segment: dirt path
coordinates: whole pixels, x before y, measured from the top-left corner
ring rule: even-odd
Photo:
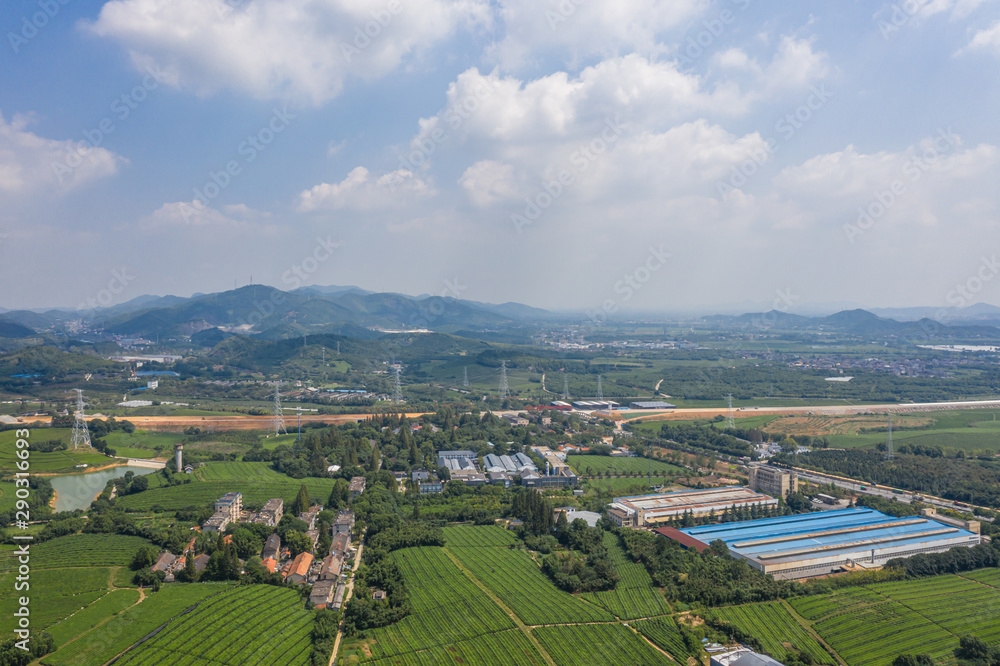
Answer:
[[[557,666],[553,659],[541,645],[528,626],[524,624],[516,614],[508,607],[481,581],[468,569],[467,569],[449,549],[443,547],[443,551],[450,560],[458,567],[460,571],[510,617],[517,627],[533,645],[549,666]]]
[[[329,666],[333,666],[336,660],[343,634],[343,619],[341,621],[329,662]],[[351,576],[346,587],[345,594],[342,602],[341,611],[345,607],[353,592],[355,576]],[[364,544],[363,542],[364,534],[360,537],[361,542],[356,553],[354,565],[351,571],[356,572],[360,566]]]
[[[786,599],[781,599],[780,602],[794,619],[835,659],[840,666],[847,666],[847,662],[841,658],[839,654],[816,632],[810,623],[799,615],[789,603]]]

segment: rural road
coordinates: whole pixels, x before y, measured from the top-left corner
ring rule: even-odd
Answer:
[[[343,633],[343,619],[341,621],[338,632],[328,666],[331,666],[335,663]],[[355,576],[351,576],[346,589],[341,608],[341,613],[351,597],[353,592]],[[364,545],[363,543],[364,535],[362,534],[357,553],[355,555],[355,562],[352,571],[356,573],[360,565]]]

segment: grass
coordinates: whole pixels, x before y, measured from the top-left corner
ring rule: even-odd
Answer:
[[[243,492],[244,504],[257,504],[261,505],[269,499],[281,497],[287,503],[293,502],[303,482],[307,487],[311,497],[325,503],[334,485],[334,479],[314,479],[296,480],[289,477],[281,477],[286,480],[278,482],[263,482],[245,479],[240,479],[193,482],[176,486],[156,488],[123,497],[117,500],[117,506],[127,510],[140,511],[150,511],[157,507],[165,511],[174,511],[193,506],[198,507],[211,504],[225,493],[233,491]]]
[[[637,473],[645,476],[651,469],[654,476],[667,474],[672,475],[686,474],[686,470],[677,466],[657,460],[637,457],[617,457],[593,455],[569,455],[566,462],[580,474],[585,475],[603,474],[608,471],[615,475],[626,473]]]
[[[583,598],[593,601],[601,605],[617,617],[625,620],[671,613],[671,607],[662,594],[653,587],[653,581],[643,565],[631,561],[627,556],[616,534],[605,532],[603,544],[607,548],[612,565],[620,578],[614,590],[582,594]]]
[[[31,545],[31,562],[33,570],[51,568],[104,566],[108,567],[129,565],[140,547],[152,544],[141,537],[107,534],[74,534]]]
[[[47,666],[87,666],[106,663],[154,631],[202,601],[231,587],[225,584],[173,584],[163,587],[159,592],[148,594],[144,601],[120,613],[96,630],[88,632],[69,644],[42,658],[41,663]]]
[[[602,608],[556,588],[525,551],[498,546],[482,547],[448,545],[448,549],[481,581],[488,587],[528,625],[576,622],[589,622],[612,621],[612,615]],[[491,538],[497,528],[487,526],[473,529],[485,530],[484,540]],[[445,528],[445,538],[449,540],[450,528]]]
[[[196,609],[175,619],[162,632],[126,653],[116,664],[135,666],[150,666],[156,664],[223,664],[231,666],[280,663],[289,666],[304,666],[309,663],[311,647],[310,631],[313,625],[313,613],[304,609],[302,599],[295,590],[264,585],[234,587],[200,604]]]
[[[395,624],[371,631],[372,642],[369,647],[373,660],[456,643],[481,636],[515,628],[514,622],[472,582],[463,574],[439,547],[409,548],[394,552],[391,557],[400,567],[408,587],[413,613]]]
[[[75,465],[82,464],[97,466],[111,463],[113,459],[91,450],[69,450],[46,452],[31,451],[29,455],[30,469],[34,474],[79,471]],[[0,431],[0,473],[11,473],[18,471],[15,464],[19,459],[16,455],[16,430]],[[70,441],[71,429],[49,428],[33,428],[27,441],[40,442],[51,440]]]
[[[605,666],[623,666],[660,665],[666,662],[666,658],[633,631],[619,624],[585,625],[543,627],[532,629],[533,633],[559,666],[591,666],[596,663]]]
[[[741,605],[715,609],[711,612],[715,617],[735,626],[760,640],[763,650],[778,660],[783,660],[791,647],[807,655],[816,663],[831,664],[835,662],[819,643],[796,620],[781,602],[770,602],[766,603]]]
[[[45,629],[93,602],[107,593],[111,572],[109,568],[95,567],[78,569],[52,569],[32,570],[29,575],[29,589],[14,593],[16,573],[13,569],[0,576],[1,589],[13,591],[0,596],[0,632],[10,634],[17,624],[12,612],[18,607],[18,598],[22,595],[30,599],[31,626],[36,629]]]
[[[464,664],[472,666],[540,666],[545,663],[540,654],[520,630],[509,630],[502,632],[488,634],[446,646],[436,646],[416,653],[410,652],[365,663],[380,666],[425,666],[429,664]],[[344,659],[345,664],[352,663]]]
[[[139,591],[132,589],[118,589],[110,592],[88,606],[62,621],[50,627],[48,631],[52,636],[58,646],[63,645],[83,634],[107,619],[117,614],[136,603],[140,597]]]

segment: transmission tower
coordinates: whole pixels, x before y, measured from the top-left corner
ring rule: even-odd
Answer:
[[[888,460],[892,460],[894,456],[892,435],[891,412],[888,416],[887,438],[886,445],[886,451],[885,458]]]
[[[393,401],[398,404],[403,402],[401,387],[400,374],[401,370],[400,366],[396,365],[395,368],[394,380]]]
[[[469,381],[468,376],[467,367],[463,368],[464,373],[463,380],[463,384],[464,388],[469,386]]]
[[[84,406],[84,402],[81,389],[73,389],[77,393],[76,408],[71,442],[74,449],[82,447],[92,448],[89,431],[85,417]]]
[[[732,395],[730,393],[727,397],[727,403],[728,407],[727,416],[725,423],[725,429],[734,429],[735,427],[732,399]]]
[[[279,387],[279,383],[275,383],[274,400],[274,409],[271,421],[271,426],[273,429],[276,436],[283,432],[287,435],[287,431],[283,417]]]
[[[602,377],[601,375],[598,375],[597,380],[597,400],[599,401],[603,400]]]
[[[568,401],[570,397],[569,393],[568,384],[568,377],[564,372],[563,374],[564,378],[564,382],[562,398],[564,401]]]
[[[506,365],[506,361],[502,361],[500,372],[501,372],[499,387],[500,400],[507,399],[509,392],[509,388]]]

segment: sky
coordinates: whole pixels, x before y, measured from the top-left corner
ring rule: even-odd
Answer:
[[[712,0],[10,0],[0,13],[0,308],[114,305],[144,294],[191,295],[258,283],[288,289],[311,284],[356,285],[369,290],[442,295],[496,303],[514,301],[548,309],[617,312],[724,308],[737,304],[791,311],[819,303],[871,307],[1000,305],[1000,128],[1000,3],[995,0],[910,0],[899,2]]]

